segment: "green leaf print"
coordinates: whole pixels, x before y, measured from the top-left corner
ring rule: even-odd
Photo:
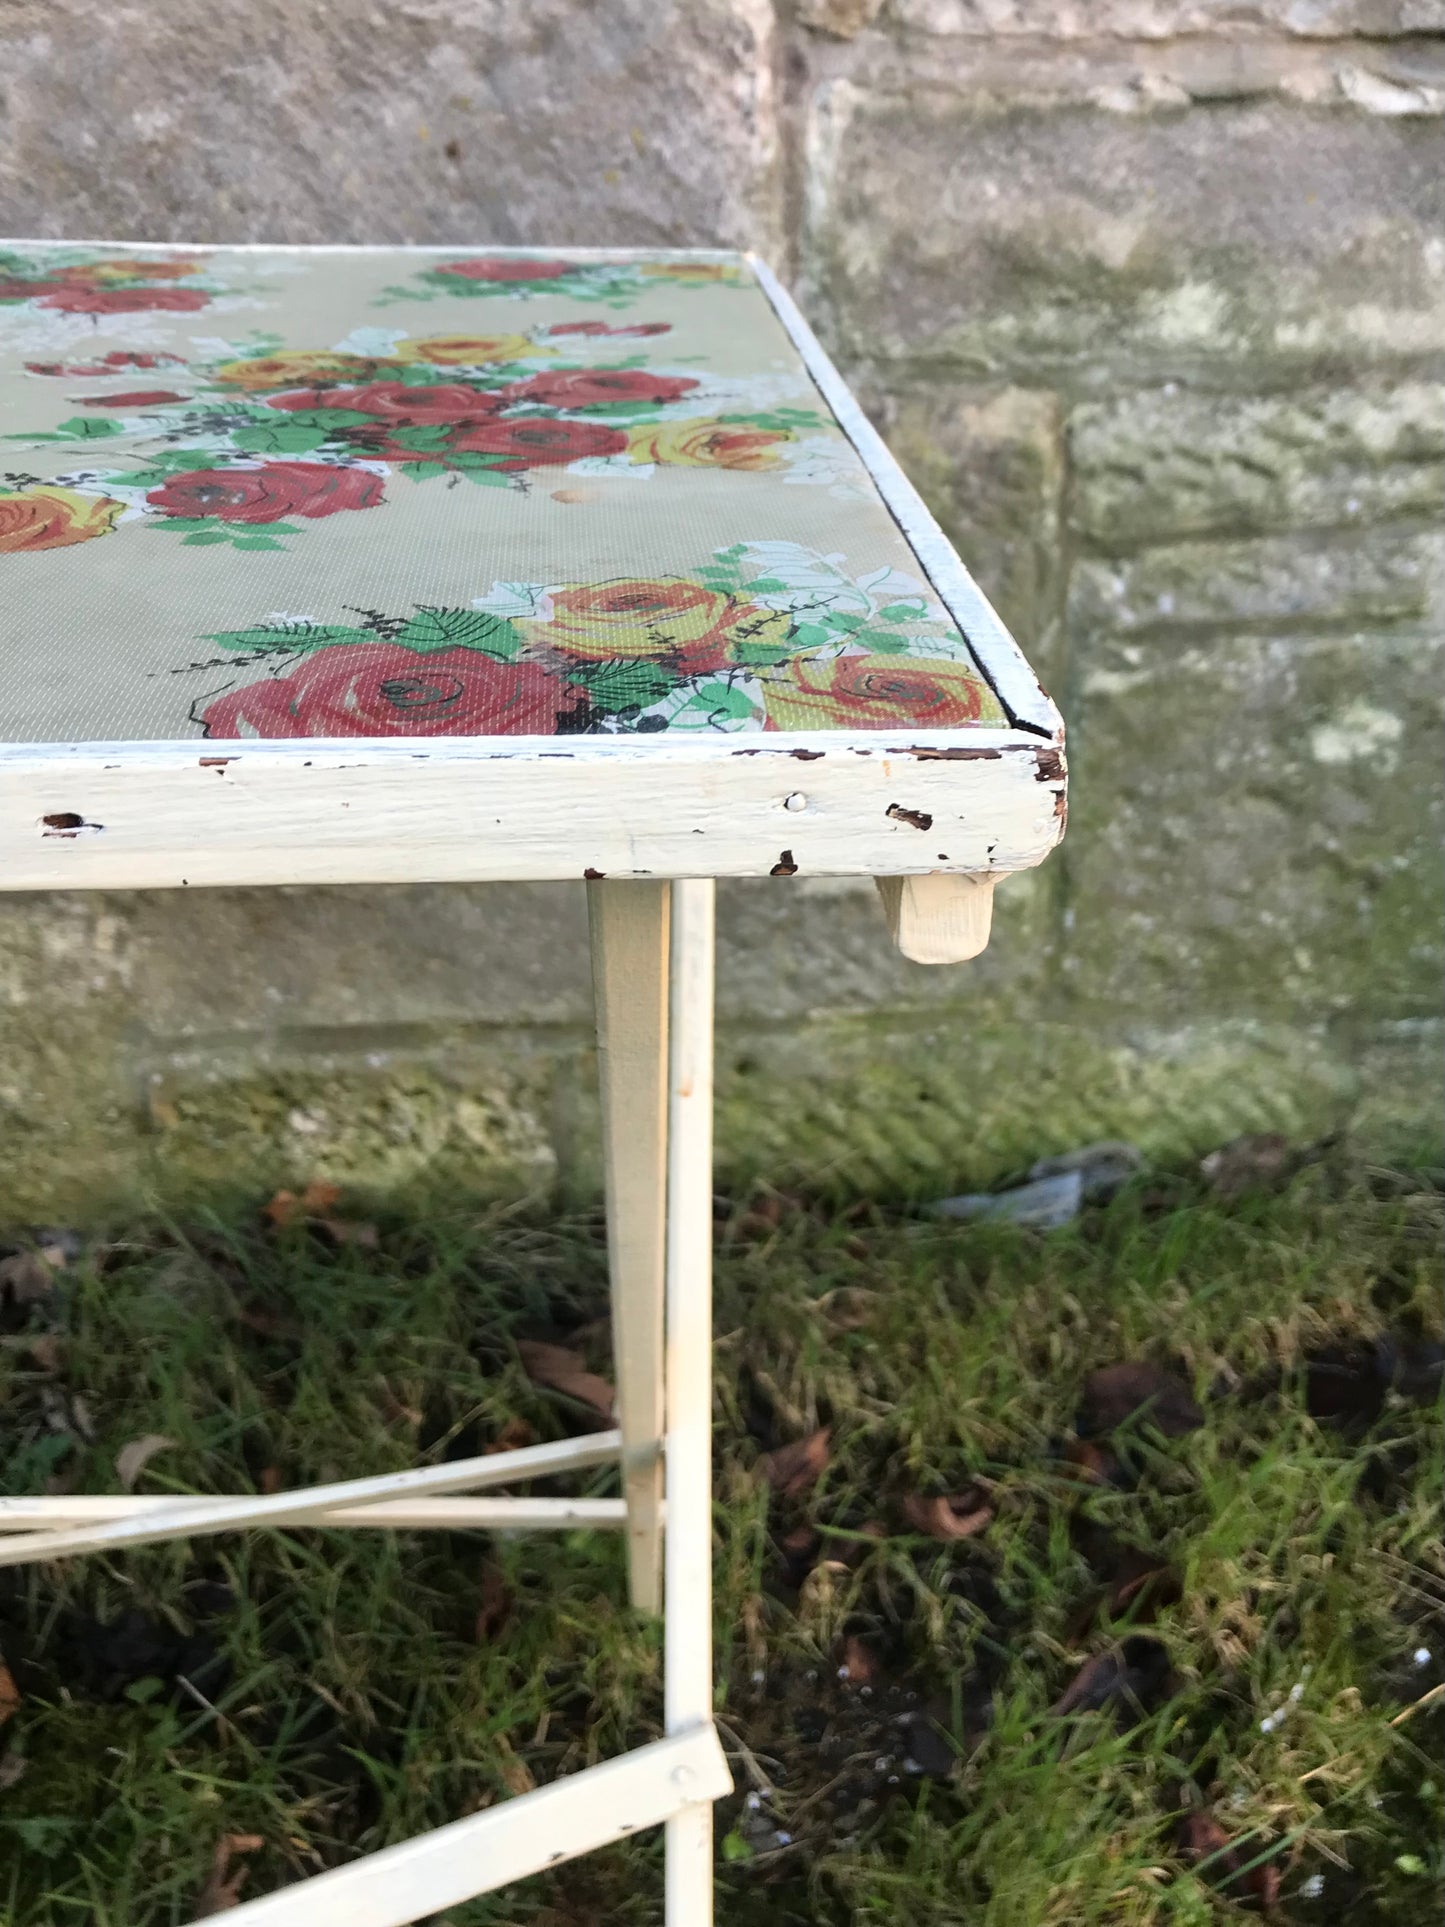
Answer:
[[[123,433],[121,423],[113,419],[82,416],[75,416],[58,424],[57,432],[71,438],[85,440],[109,438]]]
[[[676,685],[677,677],[664,666],[644,661],[616,659],[592,667],[569,670],[569,679],[585,687],[594,707],[601,711],[613,713],[633,708],[644,708],[662,698]]]
[[[484,611],[466,609],[422,607],[404,625],[392,639],[398,644],[423,653],[458,647],[475,649],[500,661],[513,661],[522,646],[522,638],[511,621]]]
[[[310,452],[322,447],[331,436],[326,428],[313,425],[303,417],[276,423],[233,430],[232,445],[237,451],[251,453],[286,454]]]

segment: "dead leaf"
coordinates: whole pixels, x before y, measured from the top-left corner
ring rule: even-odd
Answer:
[[[56,1273],[62,1267],[64,1260],[57,1247],[43,1247],[39,1249],[16,1252],[0,1260],[0,1297],[6,1297],[17,1307],[39,1303],[50,1297],[54,1289]]]
[[[1072,1476],[1082,1483],[1102,1486],[1114,1483],[1120,1470],[1119,1461],[1113,1453],[1090,1441],[1075,1439],[1068,1442],[1064,1449],[1064,1457]]]
[[[859,1636],[850,1635],[845,1639],[839,1673],[839,1677],[847,1681],[849,1685],[860,1688],[871,1684],[877,1675],[879,1662],[876,1656]]]
[[[1256,1838],[1236,1843],[1209,1810],[1191,1809],[1180,1818],[1176,1835],[1182,1859],[1195,1866],[1208,1883],[1247,1905],[1252,1903],[1267,1911],[1274,1907],[1279,1895],[1280,1878],[1278,1866],[1272,1859],[1252,1866],[1264,1849]]]
[[[786,1444],[760,1456],[758,1466],[770,1487],[782,1497],[793,1497],[814,1485],[829,1463],[831,1427],[823,1426],[801,1440]]]
[[[22,1697],[15,1683],[13,1676],[4,1661],[0,1658],[0,1726],[6,1724],[19,1709],[22,1703]]]
[[[1122,1560],[1106,1604],[1106,1613],[1114,1619],[1129,1614],[1135,1624],[1150,1623],[1165,1606],[1178,1603],[1183,1594],[1179,1575],[1155,1556],[1140,1551],[1135,1557]]]
[[[514,1416],[507,1419],[492,1442],[483,1447],[482,1455],[500,1454],[523,1449],[535,1443],[537,1435],[532,1425],[523,1418]]]
[[[300,1323],[269,1306],[243,1302],[236,1310],[237,1321],[246,1329],[264,1338],[280,1338],[299,1340],[302,1334]]]
[[[386,1380],[378,1379],[379,1393],[379,1405],[382,1416],[388,1424],[404,1424],[415,1431],[424,1423],[424,1413],[419,1407],[406,1403],[395,1394]]]
[[[266,1465],[260,1472],[256,1481],[258,1492],[266,1496],[272,1496],[282,1489],[282,1476],[280,1468],[275,1465]]]
[[[610,1382],[589,1370],[580,1354],[565,1347],[540,1341],[521,1340],[517,1347],[524,1368],[533,1382],[561,1393],[587,1406],[604,1418],[612,1418],[615,1398],[614,1389]]]
[[[857,1286],[839,1286],[816,1299],[816,1308],[834,1329],[841,1331],[862,1330],[870,1321],[877,1306],[878,1294],[871,1289]]]
[[[209,1917],[237,1906],[248,1871],[243,1865],[232,1870],[232,1861],[258,1850],[264,1845],[264,1837],[256,1834],[227,1834],[218,1841],[214,1851],[211,1871],[198,1899],[194,1911],[196,1918]]]
[[[376,1249],[379,1244],[379,1231],[375,1224],[363,1221],[350,1221],[328,1216],[318,1216],[311,1221],[339,1246],[355,1246],[362,1249]]]
[[[780,1561],[782,1582],[793,1588],[801,1587],[816,1562],[821,1544],[820,1535],[809,1525],[805,1523],[794,1527],[776,1539],[776,1548]]]
[[[511,1594],[501,1570],[491,1561],[482,1566],[480,1580],[479,1601],[474,1628],[474,1636],[478,1644],[486,1644],[496,1637],[510,1617],[513,1605]]]
[[[1205,1420],[1187,1385],[1176,1373],[1146,1361],[1126,1361],[1094,1371],[1084,1382],[1076,1429],[1085,1437],[1111,1432],[1136,1415],[1168,1437],[1181,1437],[1202,1426]]]
[[[1171,1674],[1167,1651],[1158,1640],[1136,1634],[1088,1659],[1050,1711],[1059,1717],[1101,1710],[1113,1705],[1123,1711],[1146,1710],[1161,1699]]]
[[[531,1794],[538,1789],[538,1783],[525,1759],[518,1759],[510,1747],[501,1756],[501,1782],[510,1794]]]
[[[901,1503],[904,1516],[913,1529],[940,1540],[959,1540],[971,1537],[986,1528],[994,1519],[994,1509],[980,1486],[970,1486],[959,1494],[928,1497],[916,1494],[906,1495]]]
[[[263,1215],[278,1227],[285,1227],[304,1217],[324,1217],[331,1213],[341,1194],[340,1186],[329,1181],[315,1180],[307,1184],[300,1196],[287,1189],[278,1190],[264,1208]]]
[[[159,1434],[148,1434],[129,1442],[122,1447],[116,1458],[116,1473],[125,1493],[133,1491],[140,1474],[148,1462],[163,1450],[174,1447],[177,1442],[168,1436]]]
[[[54,1373],[60,1371],[64,1362],[64,1342],[58,1335],[53,1333],[41,1333],[26,1337],[25,1347],[34,1362],[43,1372]]]
[[[1247,1133],[1236,1138],[1203,1158],[1200,1170],[1215,1195],[1223,1201],[1237,1200],[1252,1191],[1276,1185],[1294,1163],[1288,1139],[1279,1133]]]
[[[55,1386],[42,1382],[38,1388],[41,1412],[49,1429],[88,1444],[95,1441],[95,1426],[89,1403],[79,1394],[67,1400]]]

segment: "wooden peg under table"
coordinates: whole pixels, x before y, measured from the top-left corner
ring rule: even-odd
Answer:
[[[960,963],[975,957],[985,949],[989,939],[995,876],[939,873],[926,875],[877,877],[875,882],[881,898],[892,939],[905,957],[920,964]]]

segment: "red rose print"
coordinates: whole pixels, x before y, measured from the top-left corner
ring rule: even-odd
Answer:
[[[398,382],[381,382],[353,387],[297,390],[270,396],[264,405],[285,410],[341,409],[361,413],[391,425],[460,424],[483,420],[497,413],[502,404],[498,395],[459,383],[417,387]]]
[[[143,407],[189,400],[187,396],[169,390],[141,390],[115,394],[79,397],[75,398],[79,405],[113,407]]]
[[[654,336],[671,331],[671,323],[653,322],[615,326],[594,320],[554,324],[545,331],[549,337],[576,335],[590,336],[635,337]]]
[[[117,369],[133,368],[147,370],[185,366],[183,358],[164,353],[147,353],[124,351],[112,351],[99,358],[98,366]]]
[[[39,306],[64,312],[101,314],[139,312],[148,310],[193,311],[207,307],[212,297],[203,290],[180,288],[110,288],[78,284],[54,289],[41,297]]]
[[[699,386],[695,378],[669,376],[638,369],[599,369],[539,373],[506,391],[508,400],[526,400],[561,409],[581,409],[621,402],[656,403],[673,401]]]
[[[622,452],[628,444],[625,434],[605,424],[537,417],[495,421],[458,430],[448,439],[453,450],[493,454],[505,457],[496,466],[509,470],[565,464],[582,457],[601,456]]]
[[[465,279],[500,283],[537,281],[557,279],[574,271],[575,263],[561,260],[534,259],[498,256],[477,258],[439,264],[434,273]]]
[[[383,501],[383,479],[367,470],[312,463],[274,462],[255,468],[187,470],[147,494],[147,502],[170,515],[191,518],[214,516],[224,521],[263,525],[294,515],[316,518],[347,509],[367,509]]]
[[[207,708],[201,718],[209,736],[258,738],[554,734],[559,712],[576,707],[583,692],[531,662],[501,663],[475,649],[459,648],[423,653],[380,640],[374,643],[343,644],[320,648],[288,676],[261,682],[223,696]]]
[[[127,370],[152,370],[184,368],[186,364],[182,358],[167,354],[114,351],[91,361],[75,364],[53,363],[24,363],[26,371],[35,375],[75,377],[100,376]]]

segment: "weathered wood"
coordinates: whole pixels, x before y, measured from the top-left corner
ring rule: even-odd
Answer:
[[[14,747],[0,753],[0,889],[92,888],[713,875],[882,875],[944,870],[1007,872],[1040,863],[1061,835],[1064,773],[1059,749],[1015,732],[975,730],[961,746],[956,732],[878,744],[779,735],[739,746],[735,737],[677,743],[651,736],[623,745],[588,739],[503,748],[482,742],[315,744]]]
[[[666,1176],[669,898],[667,884],[635,881],[589,883],[588,895],[606,1182],[606,1205],[617,1416],[623,1439],[623,1483],[628,1515],[629,1587],[633,1606],[652,1615],[662,1610],[663,1392],[663,1325]]]
[[[680,881],[671,885],[670,1005],[666,1279],[666,1388],[667,1430],[666,1635],[664,1655],[664,1724],[669,1735],[712,1724],[714,1701],[712,1642],[712,1309],[715,885],[708,879]],[[710,1799],[700,1799],[666,1821],[665,1927],[708,1927],[713,1918],[713,1818]]]

